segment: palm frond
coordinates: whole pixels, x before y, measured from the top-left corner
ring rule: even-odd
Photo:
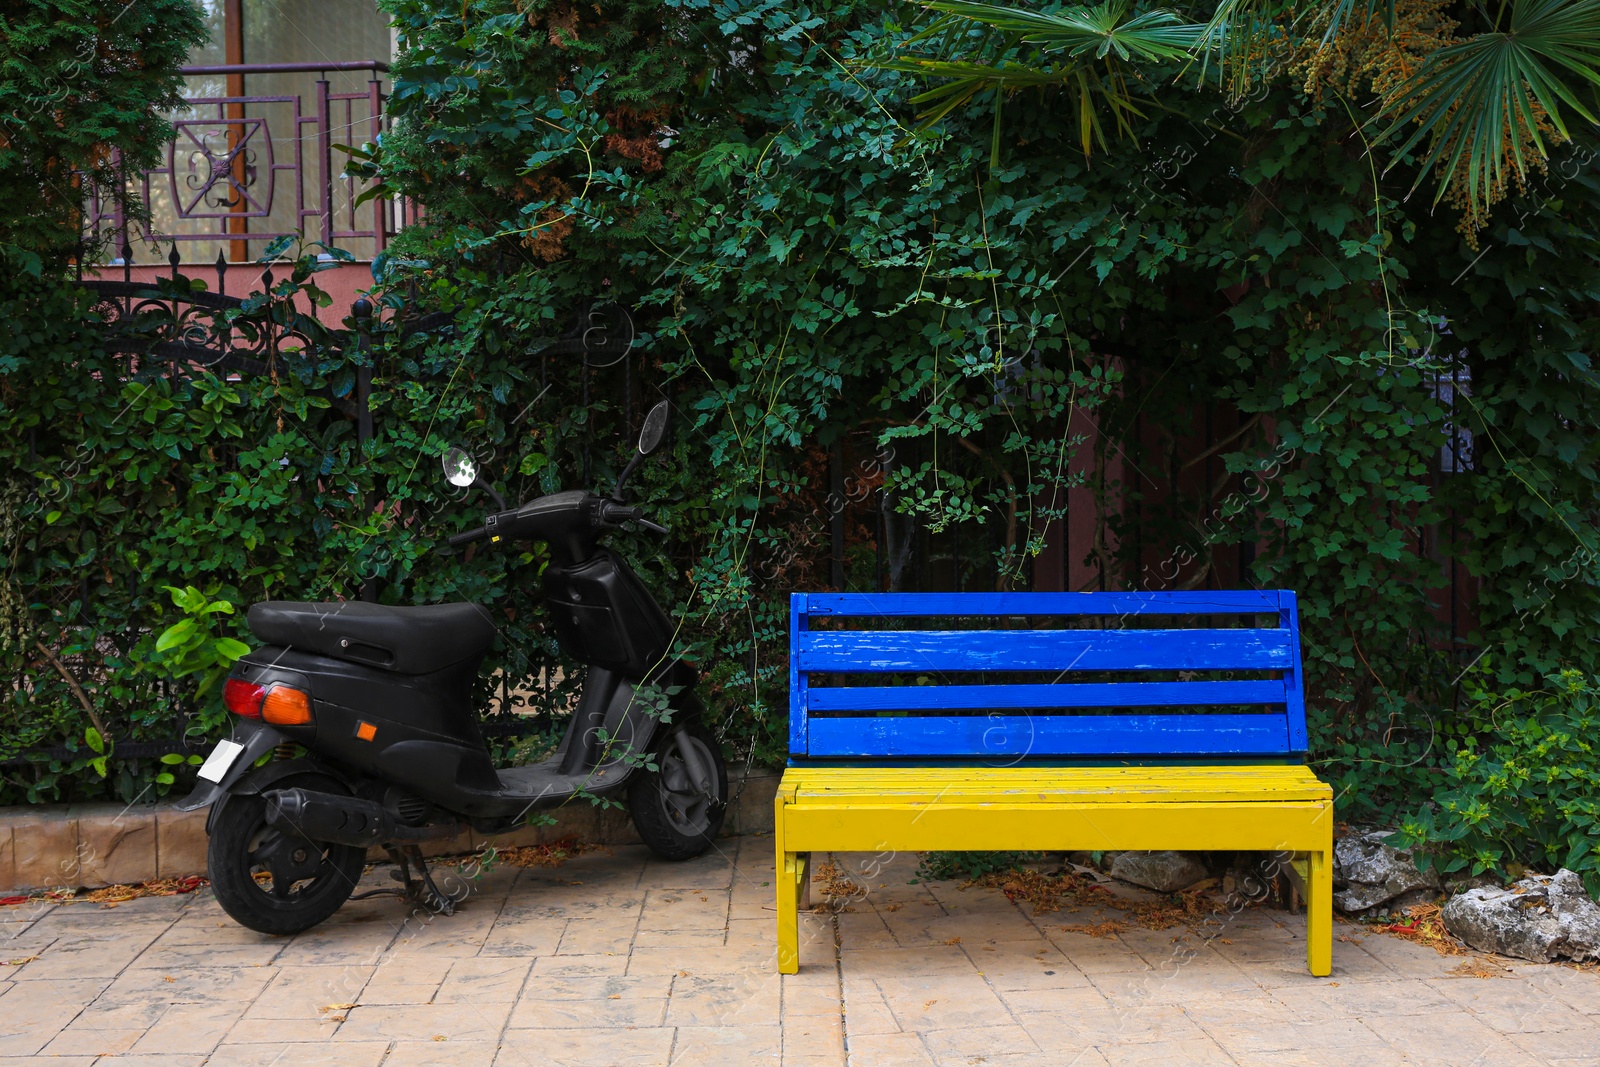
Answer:
[[[1513,0],[1506,30],[1478,34],[1448,45],[1429,55],[1414,75],[1390,94],[1380,114],[1390,121],[1381,138],[1397,138],[1411,123],[1416,125],[1397,149],[1397,160],[1428,141],[1418,177],[1437,169],[1441,183],[1435,202],[1456,188],[1470,211],[1483,212],[1501,195],[1513,177],[1523,182],[1530,166],[1549,157],[1550,142],[1571,139],[1564,112],[1567,107],[1591,124],[1598,120],[1576,91],[1581,85],[1600,86],[1600,0]]]
[[[1199,39],[1200,25],[1188,23],[1171,11],[1156,9],[1126,19],[1129,4],[1113,0],[1093,6],[1071,6],[1048,12],[963,0],[932,0],[923,7],[1012,35],[1021,43],[1037,46],[1041,51],[1061,51],[1076,58],[1091,52],[1101,60],[1114,53],[1122,60],[1162,61],[1186,58]]]
[[[1084,154],[1107,143],[1102,114],[1107,113],[1120,136],[1132,135],[1132,119],[1142,116],[1132,87],[1143,79],[1138,67],[1187,60],[1198,43],[1203,28],[1161,8],[1129,15],[1127,0],[1113,0],[1093,6],[1076,5],[1045,12],[965,0],[934,0],[922,6],[942,16],[910,40],[909,44],[934,44],[937,55],[907,56],[870,64],[878,68],[912,73],[944,82],[911,99],[920,108],[920,128],[929,128],[985,90],[996,93],[996,135],[991,160],[998,165],[1000,104],[1005,95],[1027,88],[1059,87],[1066,90],[1077,116]],[[979,26],[993,32],[990,53],[1001,57],[990,61],[961,58],[972,51],[971,31]]]

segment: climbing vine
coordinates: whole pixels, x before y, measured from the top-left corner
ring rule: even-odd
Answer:
[[[542,552],[439,558],[437,536],[468,525],[482,502],[445,496],[432,467],[448,442],[468,446],[509,497],[613,483],[643,410],[664,394],[678,410],[674,442],[636,481],[637,500],[673,531],[668,541],[620,540],[679,619],[679,647],[701,666],[714,725],[739,760],[774,761],[784,752],[785,594],[820,587],[926,588],[1031,588],[1052,534],[1087,514],[1098,533],[1064,572],[1107,589],[1277,585],[1300,592],[1315,761],[1350,818],[1413,812],[1462,734],[1461,673],[1487,647],[1495,684],[1527,691],[1560,667],[1595,673],[1595,545],[1597,265],[1594,145],[1577,133],[1543,181],[1493,209],[1474,247],[1449,215],[1406,198],[1417,171],[1372,157],[1337,77],[1293,72],[1240,98],[1203,83],[1160,83],[1159,102],[1086,159],[1077,118],[1048,92],[1008,104],[1002,128],[982,94],[919,130],[916,74],[884,67],[918,29],[913,12],[865,3],[384,0],[401,37],[390,134],[359,151],[358,168],[428,210],[373,267],[381,309],[369,353],[331,339],[280,382],[156,384],[135,403],[61,378],[36,354],[13,352],[4,410],[9,443],[24,493],[86,433],[107,449],[69,506],[13,505],[20,542],[9,572],[30,624],[82,649],[156,628],[165,584],[243,603],[264,595],[350,595],[367,580],[391,603],[457,598],[493,603],[503,625],[484,699],[523,691],[558,715],[569,697],[535,597]],[[358,452],[350,422],[313,401],[346,393],[358,366],[371,366],[376,435]],[[36,655],[27,670],[60,724],[77,714]],[[447,314],[451,329],[413,332],[404,324],[422,312]],[[107,522],[94,511],[131,496],[146,511]],[[117,546],[89,599],[77,586]],[[89,330],[70,341],[92,363]]]

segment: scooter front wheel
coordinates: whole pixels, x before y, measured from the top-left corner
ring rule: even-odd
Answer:
[[[227,914],[242,925],[265,934],[286,935],[308,930],[331,916],[351,896],[364,869],[365,853],[360,847],[302,840],[266,823],[266,801],[258,795],[233,794],[221,799],[208,844],[208,872],[216,899]],[[314,780],[285,782],[344,792],[336,784],[315,775]]]
[[[633,821],[644,843],[664,859],[681,860],[698,856],[710,848],[724,821],[728,796],[728,772],[715,738],[698,723],[685,723],[671,728],[655,751],[656,771],[636,770],[629,780],[628,799]]]

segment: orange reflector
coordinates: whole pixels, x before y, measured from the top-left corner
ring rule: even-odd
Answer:
[[[374,724],[363,721],[358,723],[356,733],[356,737],[361,740],[370,742],[375,739],[377,729]]]
[[[313,721],[310,699],[303,691],[284,685],[277,685],[269,691],[261,707],[261,717],[265,722],[276,725],[291,726],[310,725]]]

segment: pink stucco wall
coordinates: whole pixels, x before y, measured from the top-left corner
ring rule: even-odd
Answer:
[[[337,265],[314,275],[315,284],[331,295],[332,301],[326,308],[313,308],[308,300],[303,302],[304,309],[315,313],[324,324],[336,327],[350,314],[353,302],[374,284],[369,266],[363,263]],[[254,264],[231,264],[223,275],[222,291],[227,295],[242,297],[261,289],[264,268]],[[120,266],[105,266],[86,271],[86,276],[109,281],[122,281],[126,275],[131,281],[152,283],[171,274],[170,266],[136,265],[126,271]],[[180,272],[190,277],[203,280],[212,292],[218,291],[218,273],[213,266],[185,265]],[[288,276],[289,268],[286,263],[270,267],[275,283]]]

